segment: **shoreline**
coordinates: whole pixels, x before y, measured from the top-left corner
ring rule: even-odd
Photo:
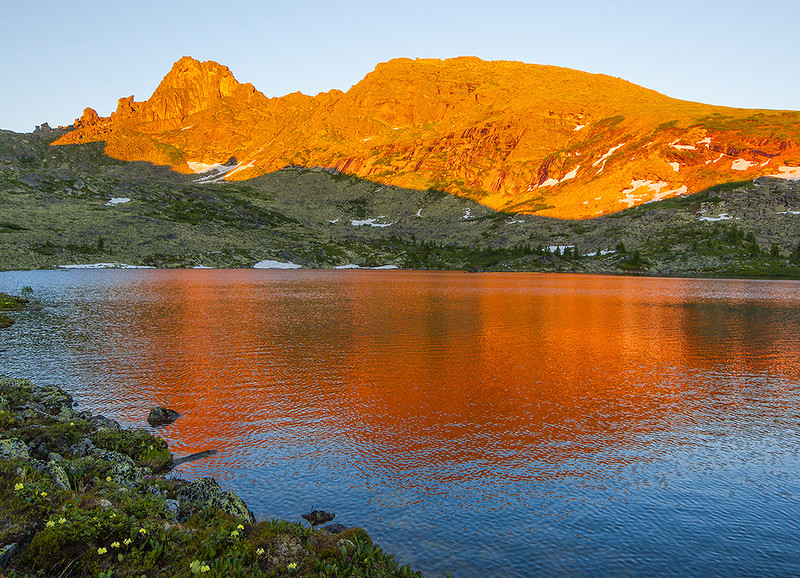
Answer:
[[[243,500],[231,491],[224,491],[212,477],[191,481],[164,477],[175,461],[164,440],[144,430],[125,430],[115,421],[87,411],[76,411],[70,394],[55,386],[37,386],[27,380],[0,377],[0,576],[22,576],[32,573],[42,576],[173,576],[334,576],[341,575],[422,577],[421,573],[399,564],[377,546],[362,528],[316,530],[300,523],[281,520],[257,521]]]

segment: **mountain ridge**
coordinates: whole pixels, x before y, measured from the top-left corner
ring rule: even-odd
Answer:
[[[612,213],[650,201],[694,193],[720,183],[768,176],[800,177],[800,112],[728,108],[677,100],[617,78],[551,66],[504,61],[486,62],[474,57],[440,60],[397,59],[382,63],[346,92],[333,90],[312,96],[295,93],[269,99],[251,84],[240,84],[226,66],[185,57],[176,62],[149,99],[138,103],[132,96],[119,100],[117,110],[105,119],[89,108],[69,132],[53,144],[105,141],[107,155],[124,160],[142,160],[169,166],[182,173],[203,172],[229,180],[245,180],[289,166],[320,167],[385,184],[420,190],[435,189],[474,200],[496,210],[570,219],[584,219]]]

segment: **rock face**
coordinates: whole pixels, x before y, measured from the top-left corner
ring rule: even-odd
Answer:
[[[174,410],[157,406],[150,410],[147,420],[149,424],[154,426],[170,424],[179,418],[180,414]]]
[[[269,99],[248,84],[240,84],[226,67],[185,57],[178,61],[147,102],[135,102],[132,97],[120,99],[116,112],[102,119],[90,108],[56,144],[106,141],[106,153],[117,158],[165,164],[185,173],[216,170],[228,180],[247,179],[291,165],[326,168],[383,183],[424,190],[431,188],[471,198],[495,209],[565,218],[588,218],[614,212],[652,200],[696,192],[721,182],[748,180],[765,175],[800,176],[800,113],[734,109],[676,100],[616,78],[560,68],[512,62],[485,62],[473,57],[444,60],[394,60],[384,63],[345,93],[335,90],[312,97],[297,93]],[[237,159],[235,167],[223,165],[231,158]]]

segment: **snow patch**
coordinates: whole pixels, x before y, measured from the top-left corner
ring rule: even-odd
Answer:
[[[213,269],[213,267],[205,266],[201,265],[197,265],[191,268],[194,269]]]
[[[624,143],[620,143],[618,146],[612,147],[601,157],[593,163],[593,166],[596,166],[600,165],[600,169],[596,172],[599,173],[604,169],[605,164],[608,159],[613,153],[624,145]]]
[[[472,219],[474,218],[471,213],[471,208],[467,208],[464,214],[461,218],[461,220],[467,220]]]
[[[374,267],[362,267],[358,265],[354,264],[347,264],[333,267],[333,269],[339,270],[354,269],[360,269],[383,270],[387,270],[398,269],[397,265],[391,265],[391,264]]]
[[[644,200],[637,192],[641,189],[647,189],[650,193],[654,193],[650,199],[646,201],[647,203],[659,201],[672,196],[680,196],[687,193],[688,189],[685,185],[675,189],[663,191],[661,190],[669,184],[663,181],[657,182],[653,182],[649,180],[631,180],[631,187],[622,191],[624,198],[619,200],[628,204],[628,207],[633,207],[635,203]]]
[[[786,210],[787,211],[777,212],[777,214],[783,214],[800,215],[800,211]]]
[[[379,223],[378,220],[380,219],[384,219],[385,215],[375,218],[371,218],[360,220],[351,219],[349,223],[353,226],[362,226],[383,227],[387,227],[392,225],[394,223]]]
[[[416,212],[415,216],[419,218],[421,218],[421,214],[422,208],[421,208]]]
[[[514,219],[510,221],[506,224],[511,225],[509,224],[525,223],[525,220],[523,219]]]
[[[751,166],[755,166],[757,164],[748,161],[744,159],[735,159],[731,165],[731,170],[743,171],[748,170]]]
[[[800,167],[782,166],[778,168],[779,174],[770,176],[778,178],[791,179],[800,179]]]
[[[334,224],[338,222],[339,222],[339,218],[335,218],[337,219],[329,220],[329,223]]]
[[[706,137],[706,138],[702,140],[697,142],[696,145],[704,145],[707,147],[709,147],[712,141],[711,137]]]
[[[561,245],[557,246],[550,246],[546,248],[546,250],[552,253],[554,253],[558,252],[563,253],[566,249],[570,249],[574,247],[574,245],[568,245],[564,246]]]
[[[670,165],[672,167],[675,172],[679,172],[680,168],[680,164],[677,162],[671,162]]]
[[[255,165],[255,161],[251,161],[250,163],[244,164],[238,164],[233,170],[228,172],[228,176],[230,176],[240,171],[254,166]]]
[[[272,260],[262,260],[255,264],[252,268],[259,269],[298,269],[302,267],[301,265],[290,262],[283,262]]]
[[[731,220],[734,218],[727,213],[723,213],[715,217],[711,217],[703,216],[699,217],[698,221],[714,222],[727,220]]]
[[[679,138],[671,143],[670,144],[671,147],[678,150],[696,150],[696,147],[693,145],[681,145],[677,144],[680,140]]]
[[[600,251],[600,256],[603,256],[616,253],[616,250],[607,249],[603,249],[601,250]],[[597,252],[596,251],[594,252],[586,253],[581,256],[588,257],[597,256]]]
[[[580,165],[579,165],[565,175],[559,180],[553,178],[549,178],[544,182],[537,187],[546,187],[554,186],[568,180],[572,179],[576,177],[579,169],[580,169]],[[529,187],[528,189],[529,191],[536,187]]]
[[[236,165],[229,165],[219,164],[209,165],[204,163],[194,162],[187,162],[187,164],[194,173],[203,175],[202,177],[195,180],[195,183],[202,184],[207,184],[222,181],[227,174],[242,168],[247,168],[240,163]],[[246,166],[252,166],[252,163],[248,165]]]
[[[129,198],[112,198],[107,202],[104,204],[107,206],[113,206],[130,202],[132,200]]]
[[[60,265],[59,268],[66,269],[153,269],[156,267],[148,266],[140,266],[121,263],[107,263],[82,264]]]
[[[573,130],[575,131],[579,131],[587,126],[586,124],[581,124],[576,126],[575,126]]]

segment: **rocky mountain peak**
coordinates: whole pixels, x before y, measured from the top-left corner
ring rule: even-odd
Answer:
[[[617,78],[556,67],[504,61],[486,62],[472,56],[453,59],[399,59],[380,64],[347,92],[332,91],[312,97],[297,93],[268,100],[250,84],[240,84],[226,66],[185,57],[177,61],[147,102],[120,99],[116,112],[107,120],[84,114],[74,130],[56,144],[105,140],[107,154],[126,160],[147,160],[185,172],[237,158],[237,166],[226,173],[225,179],[247,179],[291,165],[327,168],[383,183],[424,190],[431,188],[474,199],[495,209],[567,218],[592,218],[650,201],[697,192],[720,182],[746,180],[766,175],[800,176],[800,112],[732,109],[676,100]]]

